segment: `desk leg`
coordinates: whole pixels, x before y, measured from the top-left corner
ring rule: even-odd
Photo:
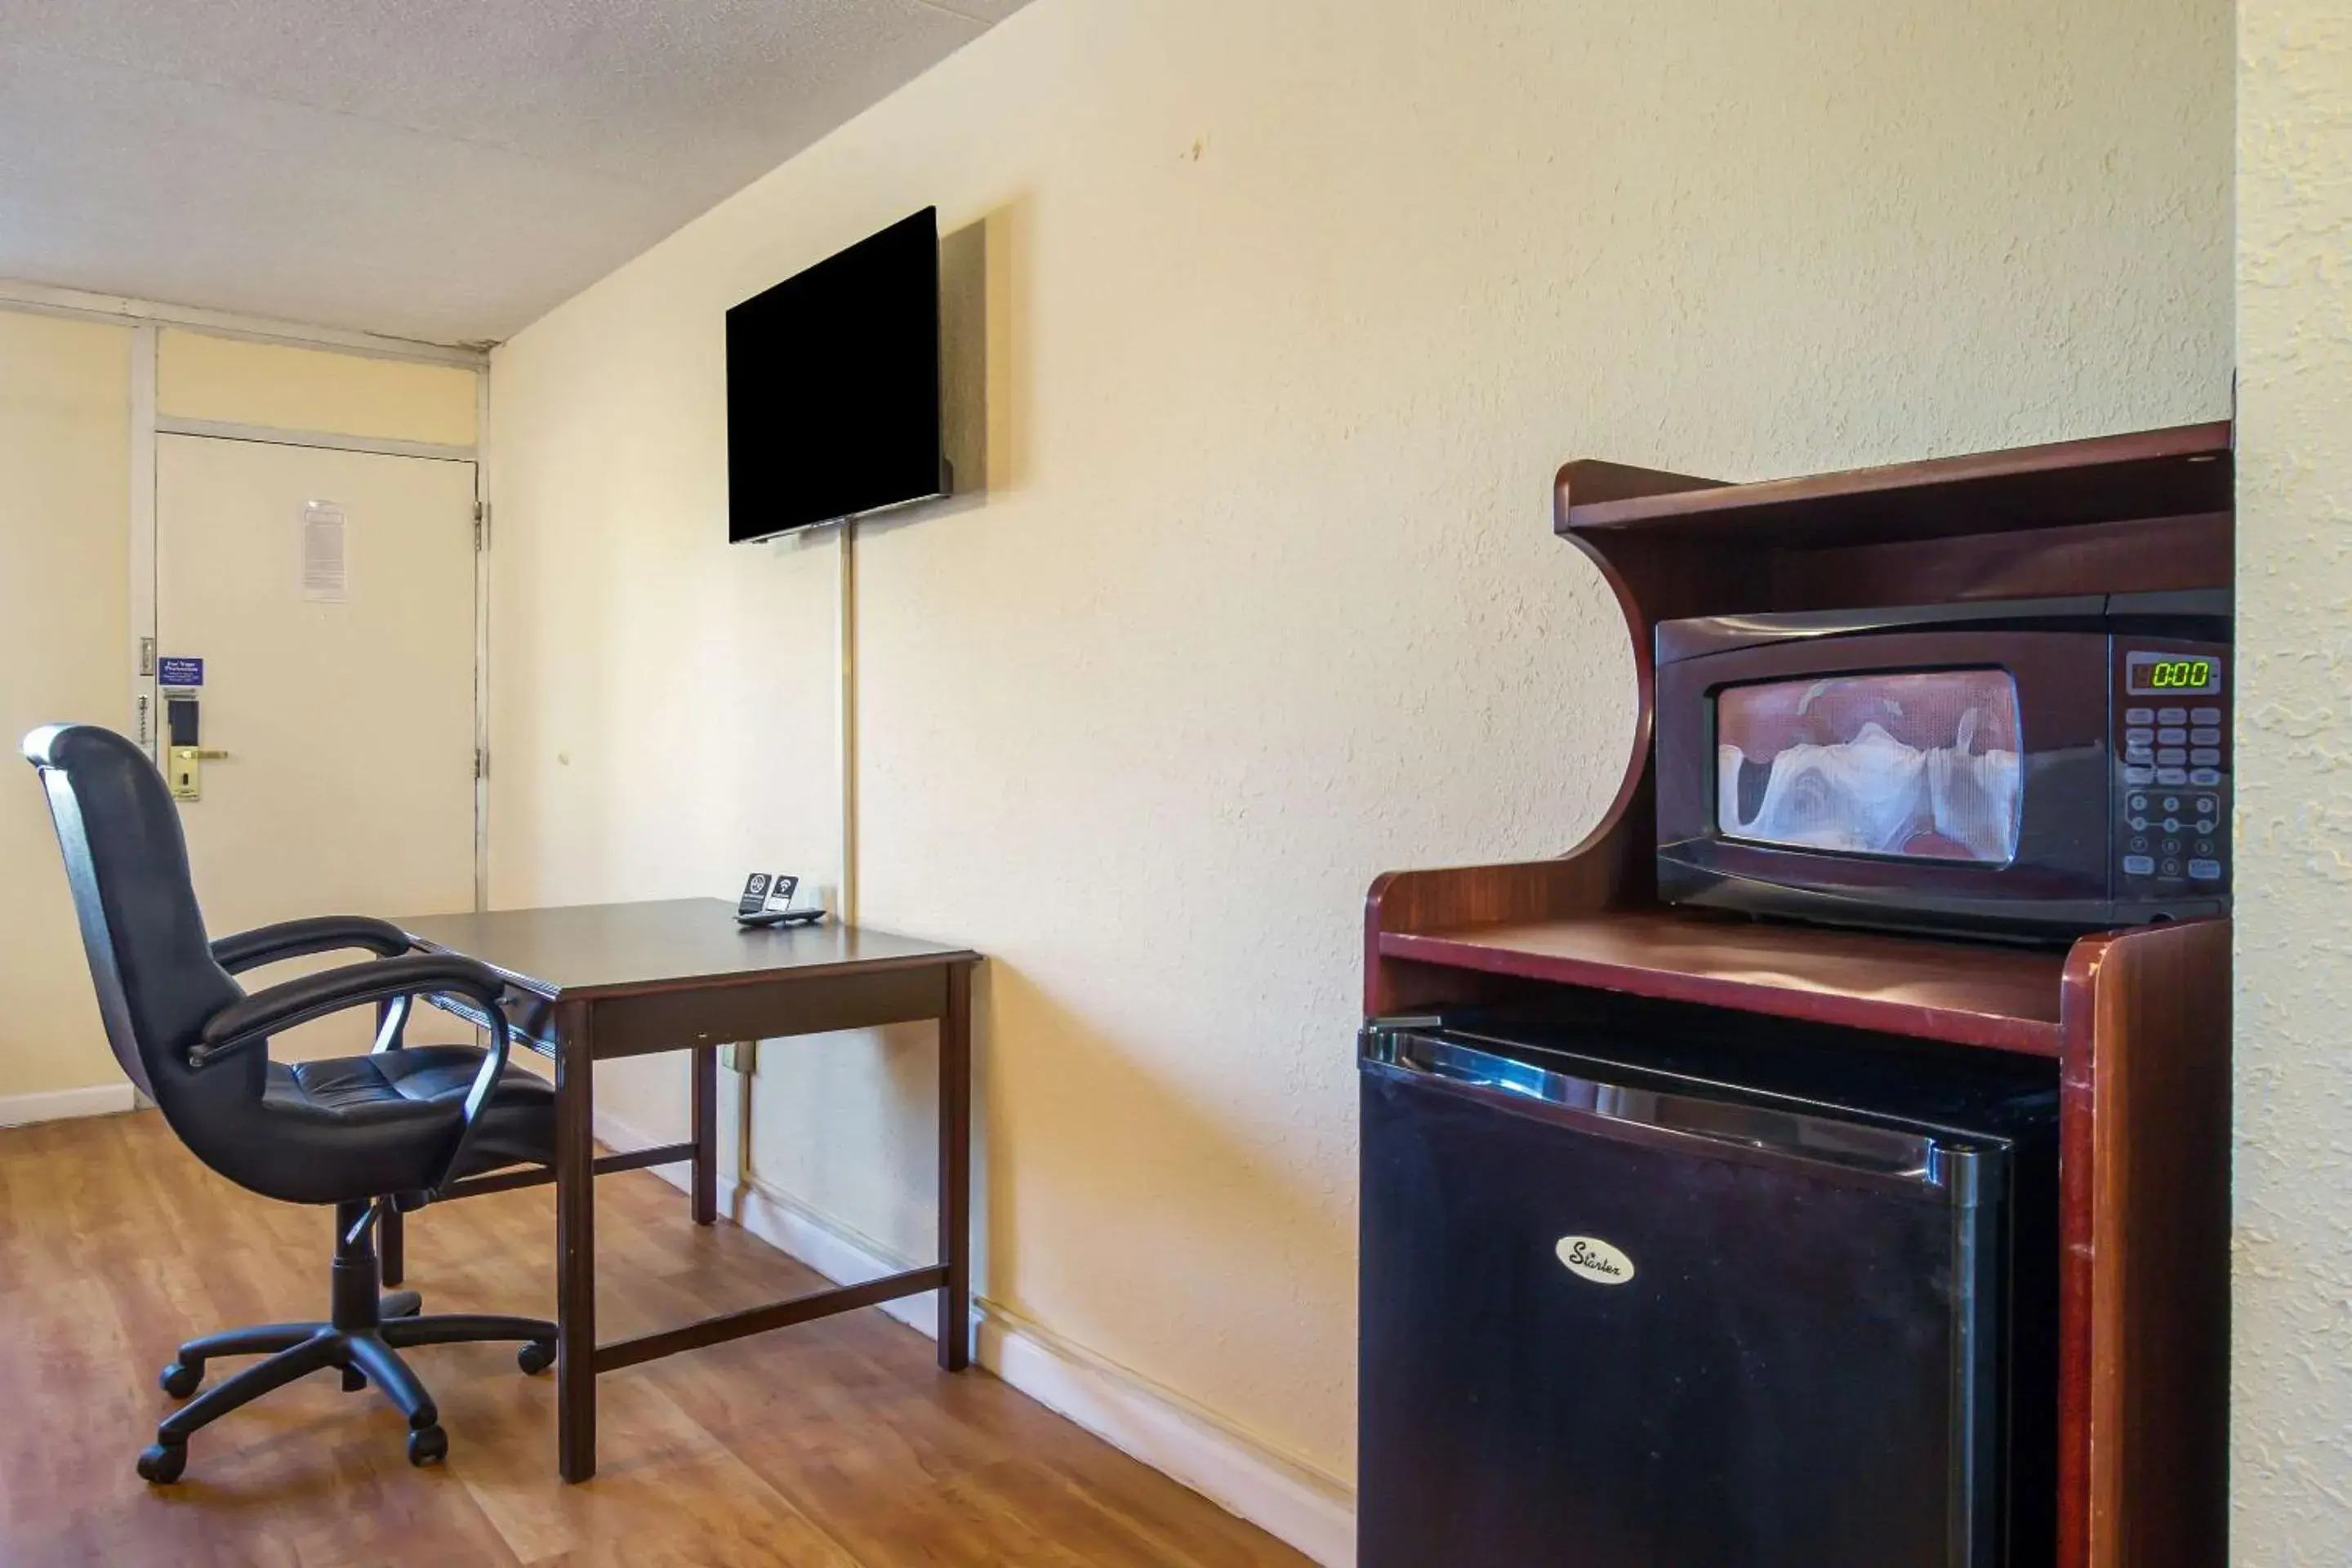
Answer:
[[[717,1094],[718,1047],[705,1046],[691,1048],[691,1135],[695,1149],[691,1168],[690,1200],[693,1223],[702,1226],[713,1225],[717,1216]]]
[[[583,1004],[562,1005],[557,1015],[557,1089],[558,1421],[559,1472],[565,1482],[591,1479],[595,1470],[595,1274],[593,1250],[593,1014]]]
[[[970,1260],[971,964],[953,963],[947,970],[947,1006],[939,1026],[939,1229],[948,1283],[939,1293],[938,1360],[944,1371],[958,1372],[968,1366],[970,1352]]]

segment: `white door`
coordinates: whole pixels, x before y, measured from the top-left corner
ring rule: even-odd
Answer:
[[[393,916],[472,910],[476,891],[475,472],[473,463],[191,436],[158,437],[156,510],[156,650],[162,660],[202,659],[199,744],[226,755],[202,763],[200,798],[180,803],[195,884],[208,928],[215,937],[286,919],[338,912]],[[361,1053],[368,1047],[372,1021],[363,1009],[293,1030],[272,1047],[278,1058]],[[347,952],[254,974],[253,985],[363,956]],[[468,1038],[446,1026],[419,1027],[415,1037]],[[329,549],[340,531],[341,576]]]

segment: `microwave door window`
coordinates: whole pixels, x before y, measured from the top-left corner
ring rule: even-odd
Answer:
[[[1717,692],[1717,830],[1728,838],[1812,850],[2006,865],[2015,858],[2021,813],[2021,740],[2014,680],[2003,670],[1968,668],[1748,684]]]

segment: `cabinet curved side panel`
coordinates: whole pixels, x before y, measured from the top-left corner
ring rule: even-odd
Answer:
[[[1649,776],[1653,716],[1652,638],[1638,602],[1607,556],[1572,537],[1570,542],[1591,559],[1612,591],[1626,620],[1634,653],[1637,688],[1635,722],[1619,788],[1597,825],[1573,847],[1557,858],[1520,863],[1391,872],[1376,879],[1368,893],[1365,923],[1366,1011],[1370,1016],[1471,999],[1492,987],[1461,972],[1423,973],[1424,966],[1383,956],[1380,940],[1382,932],[1425,932],[1490,924],[1539,921],[1654,902],[1654,808]]]

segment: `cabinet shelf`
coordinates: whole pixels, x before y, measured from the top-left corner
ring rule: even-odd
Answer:
[[[1798,929],[1658,910],[1610,911],[1577,918],[1414,932],[1379,932],[1378,949],[1384,957],[1514,977],[1803,1019],[1920,1038],[2055,1058],[2060,1054],[2060,1007],[2066,952],[1871,933]]]
[[[1687,537],[1765,536],[1780,548],[1814,548],[2077,527],[2163,517],[2227,513],[2232,505],[2231,426],[2219,422],[1791,479],[1730,484],[1601,462],[1570,463],[1561,469],[1556,488],[1556,529],[1560,532],[1676,532]]]

